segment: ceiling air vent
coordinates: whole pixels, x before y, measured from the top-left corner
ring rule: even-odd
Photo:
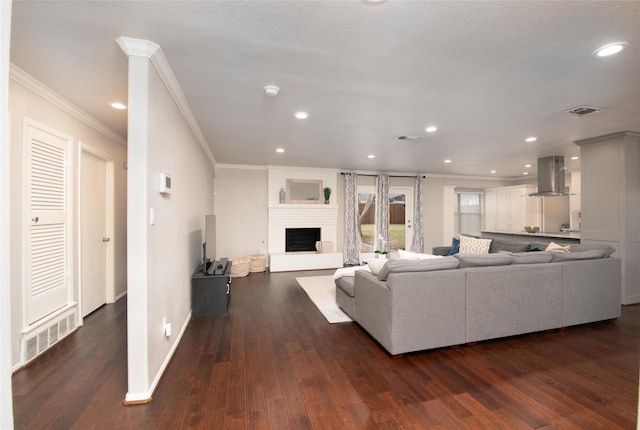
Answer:
[[[413,141],[421,139],[423,139],[423,137],[419,136],[411,136],[401,135],[396,138],[396,140],[403,141]]]
[[[584,116],[590,114],[599,113],[605,111],[605,109],[589,106],[583,105],[563,111],[563,113],[571,115],[575,117],[579,117]]]

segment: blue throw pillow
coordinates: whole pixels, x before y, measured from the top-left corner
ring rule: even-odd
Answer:
[[[459,239],[454,237],[455,238],[452,238],[451,248],[447,256],[455,255],[455,254],[459,253],[460,241]]]
[[[525,252],[536,252],[543,251],[540,248],[536,247],[533,247],[529,249]]]

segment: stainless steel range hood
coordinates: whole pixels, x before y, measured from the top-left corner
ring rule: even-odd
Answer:
[[[547,157],[539,158],[537,162],[538,166],[538,191],[528,195],[532,197],[546,197],[565,196],[569,195],[565,190],[565,178],[564,157],[560,156],[551,156]]]

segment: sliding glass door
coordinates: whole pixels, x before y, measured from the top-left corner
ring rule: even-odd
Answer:
[[[390,250],[406,249],[410,249],[411,244],[413,223],[412,221],[413,213],[413,189],[409,187],[389,187],[389,210]],[[375,186],[358,186],[359,219],[359,223],[362,240],[361,253],[371,253],[375,251],[377,233],[375,230],[375,213],[376,191]]]

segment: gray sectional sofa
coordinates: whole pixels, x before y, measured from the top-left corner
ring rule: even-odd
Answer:
[[[336,299],[341,308],[371,335],[392,355],[558,328],[620,317],[621,259],[611,256],[614,249],[607,246],[572,245],[571,252],[501,252],[479,255],[465,254],[422,260],[389,260],[376,276],[368,271],[356,271],[354,276],[337,279]]]

